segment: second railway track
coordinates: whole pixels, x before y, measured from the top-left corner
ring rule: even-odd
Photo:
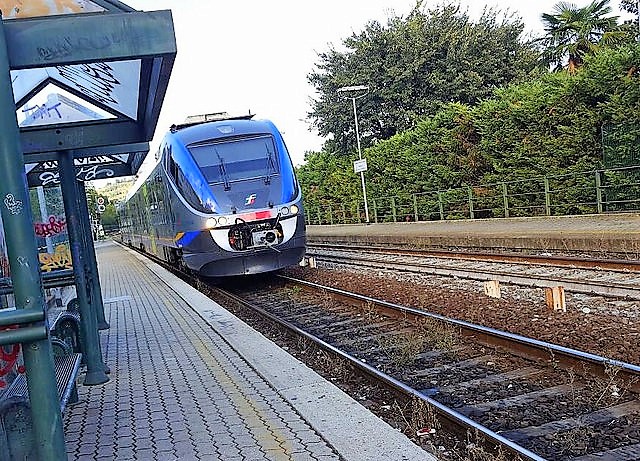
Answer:
[[[640,300],[640,266],[634,261],[613,261],[578,258],[545,257],[517,255],[477,254],[461,254],[453,252],[426,252],[395,249],[369,248],[325,245],[312,245],[308,253],[320,262],[389,270],[484,281],[495,280],[509,284],[532,287],[550,287],[561,286],[570,292]]]

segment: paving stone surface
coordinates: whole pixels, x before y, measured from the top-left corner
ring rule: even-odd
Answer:
[[[106,363],[111,367],[110,382],[99,386],[79,386],[80,402],[67,408],[64,417],[67,450],[70,460],[236,460],[339,460],[343,458],[247,363],[174,292],[136,258],[112,242],[97,245],[98,259],[106,316],[111,328],[100,333]]]

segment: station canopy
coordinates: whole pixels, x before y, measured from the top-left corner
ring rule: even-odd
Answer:
[[[171,11],[140,12],[116,0],[0,0],[8,51],[16,113],[29,185],[50,185],[59,183],[56,161],[60,151],[73,151],[78,180],[102,179],[136,174],[148,151],[156,126],[176,54],[176,45]]]

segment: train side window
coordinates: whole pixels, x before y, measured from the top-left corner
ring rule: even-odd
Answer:
[[[163,157],[165,171],[169,173],[170,168],[170,164],[172,160],[168,147],[165,145],[162,149],[162,153]]]
[[[176,183],[180,191],[185,199],[191,206],[197,210],[202,211],[206,211],[203,206],[198,196],[190,183],[182,171],[183,170],[177,169],[177,179]]]
[[[176,183],[178,182],[179,174],[179,168],[173,157],[170,157],[169,164],[169,174]]]

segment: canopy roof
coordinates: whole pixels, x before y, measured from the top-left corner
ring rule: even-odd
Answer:
[[[79,179],[87,180],[136,174],[149,149],[148,142],[152,139],[176,54],[176,45],[171,11],[139,12],[116,0],[38,0],[20,1],[0,0],[0,8],[5,14],[3,20],[7,43],[17,118],[30,184],[35,185],[42,182],[41,174],[51,170],[60,151],[73,151]]]

